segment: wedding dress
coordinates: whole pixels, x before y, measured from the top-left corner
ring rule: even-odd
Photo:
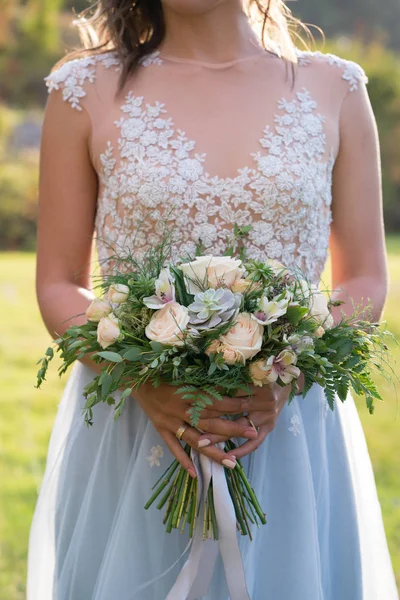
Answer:
[[[366,95],[366,76],[359,65],[328,54],[299,52],[294,75],[283,60],[270,51],[258,51],[253,57],[222,64],[200,63],[155,53],[145,59],[117,97],[116,92],[121,65],[115,52],[72,60],[45,77],[51,93],[60,93],[72,110],[88,112],[92,126],[90,153],[99,181],[96,227],[98,252],[105,273],[112,250],[134,249],[137,256],[159,241],[166,221],[174,230],[174,252],[192,252],[199,241],[208,253],[221,254],[231,242],[233,225],[252,226],[246,242],[249,257],[277,259],[288,265],[299,265],[317,284],[325,265],[332,212],[332,174],[340,143],[339,123],[340,109],[349,94]],[[82,388],[94,375],[90,369],[78,363],[73,368],[60,403],[48,451],[47,465],[31,529],[29,552],[28,600],[165,600],[189,555],[188,537],[177,532],[166,534],[161,511],[143,509],[152,487],[171,461],[171,453],[133,398],[116,423],[109,405],[96,406],[93,427],[87,429],[82,418]],[[259,449],[243,461],[269,523],[254,532],[254,542],[243,536],[239,541],[250,600],[394,600],[398,598],[367,446],[352,396],[330,411],[321,388],[315,385],[304,399],[299,395],[283,409],[276,426]],[[205,600],[228,600],[227,576],[219,555]],[[172,600],[186,600],[178,592]]]

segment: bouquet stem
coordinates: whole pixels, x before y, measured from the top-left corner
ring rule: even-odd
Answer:
[[[179,529],[182,534],[188,525],[190,538],[194,534],[198,512],[198,479],[192,479],[185,469],[175,459],[153,487],[154,491],[151,497],[145,505],[145,509],[149,508],[156,500],[164,492],[156,506],[160,511],[166,506],[163,521],[169,534],[173,529]],[[252,539],[250,524],[260,525],[266,523],[265,515],[240,461],[239,460],[233,470],[225,469],[225,474],[237,521],[237,529],[243,535],[248,535]],[[204,539],[211,539],[218,540],[218,526],[214,503],[213,482],[211,478],[205,501],[202,534]],[[230,440],[225,444],[225,450],[229,451],[236,448],[235,444]],[[184,450],[189,455],[191,450],[190,446],[186,443]]]

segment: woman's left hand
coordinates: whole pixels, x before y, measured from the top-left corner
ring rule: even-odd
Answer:
[[[264,441],[269,433],[274,429],[281,412],[289,398],[291,387],[290,385],[282,387],[277,384],[272,384],[271,386],[259,387],[252,386],[251,407],[247,417],[240,417],[237,422],[245,424],[251,421],[258,430],[258,434],[256,438],[247,441],[237,448],[227,453],[227,456],[231,455],[238,459],[249,454],[258,448]],[[216,435],[204,433],[199,439],[209,440],[212,445],[226,441],[228,438]],[[302,375],[297,382],[301,393],[304,384]]]

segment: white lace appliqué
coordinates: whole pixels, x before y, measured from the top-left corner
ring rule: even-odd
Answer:
[[[160,466],[160,459],[163,458],[164,454],[163,447],[159,445],[151,447],[151,454],[145,458],[149,461],[149,466],[152,467],[156,466]]]
[[[314,58],[318,57],[328,61],[331,66],[335,66],[342,69],[342,78],[349,83],[349,88],[351,92],[356,91],[359,87],[360,82],[367,83],[368,79],[364,71],[360,65],[352,61],[343,59],[332,54],[325,54],[321,52],[307,52],[297,51],[299,66],[306,66],[312,64]]]
[[[301,434],[301,421],[299,415],[295,414],[291,417],[290,421],[291,425],[288,429],[289,433],[290,432],[296,437]]]
[[[120,62],[114,53],[108,53],[77,59],[71,60],[62,65],[58,70],[48,75],[44,79],[49,92],[54,89],[58,90],[62,83],[62,91],[63,99],[71,104],[74,109],[83,110],[80,101],[86,94],[84,87],[86,82],[94,83],[96,75],[96,64],[101,61],[107,69],[113,66],[120,69]]]
[[[274,128],[267,125],[259,142],[261,150],[252,154],[253,165],[238,170],[235,178],[211,177],[205,168],[206,155],[196,153],[195,142],[174,126],[163,103],[146,104],[143,98],[129,93],[121,110],[123,114],[115,123],[120,132],[117,149],[109,143],[100,158],[104,170],[100,175],[104,187],[99,203],[96,226],[99,240],[106,239],[123,252],[124,247],[134,248],[139,257],[150,246],[161,242],[162,222],[169,221],[174,224],[176,232],[176,254],[192,253],[198,243],[216,254],[224,253],[232,238],[232,228],[235,221],[239,226],[252,225],[247,246],[249,257],[260,259],[267,257],[281,260],[284,264],[301,266],[313,280],[318,278],[326,260],[330,221],[331,181],[333,162],[332,152],[327,153],[324,129],[324,117],[316,112],[316,104],[308,91],[303,88],[292,100],[279,100]],[[100,259],[107,259],[107,248],[99,241]]]
[[[328,146],[324,127],[325,117],[318,112],[316,102],[308,90],[304,88],[290,98],[278,100],[276,113],[271,123],[265,127],[258,145],[245,166],[232,178],[213,177],[206,170],[207,155],[197,153],[195,142],[174,124],[165,105],[159,102],[148,104],[144,98],[129,92],[121,108],[121,116],[113,122],[118,131],[117,144],[108,141],[99,157],[101,166],[98,173],[101,183],[96,220],[99,257],[107,270],[106,259],[116,251],[122,256],[127,249],[139,259],[149,247],[160,244],[166,223],[174,227],[174,249],[176,256],[193,253],[199,243],[208,253],[223,254],[232,243],[233,224],[252,227],[246,245],[248,256],[255,259],[274,258],[287,265],[300,267],[312,281],[318,282],[326,261],[331,219],[333,148]],[[112,65],[120,69],[118,56],[113,52],[68,62],[45,79],[49,89],[62,89],[63,96],[74,108],[81,109],[80,101],[85,95],[85,83],[94,83],[96,76],[96,62],[101,61],[107,69]],[[340,67],[351,90],[357,89],[360,81],[366,81],[365,73],[356,63],[320,53],[299,52],[299,65],[309,65],[314,57],[322,57],[331,65]],[[163,65],[157,52],[141,60],[142,67]]]

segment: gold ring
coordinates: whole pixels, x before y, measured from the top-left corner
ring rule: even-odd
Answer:
[[[183,424],[183,425],[179,427],[175,434],[178,440],[181,440],[184,433],[188,428],[190,426],[186,424]]]
[[[255,425],[251,418],[250,417],[246,415],[246,418],[253,429],[258,433],[259,431],[259,427]]]

